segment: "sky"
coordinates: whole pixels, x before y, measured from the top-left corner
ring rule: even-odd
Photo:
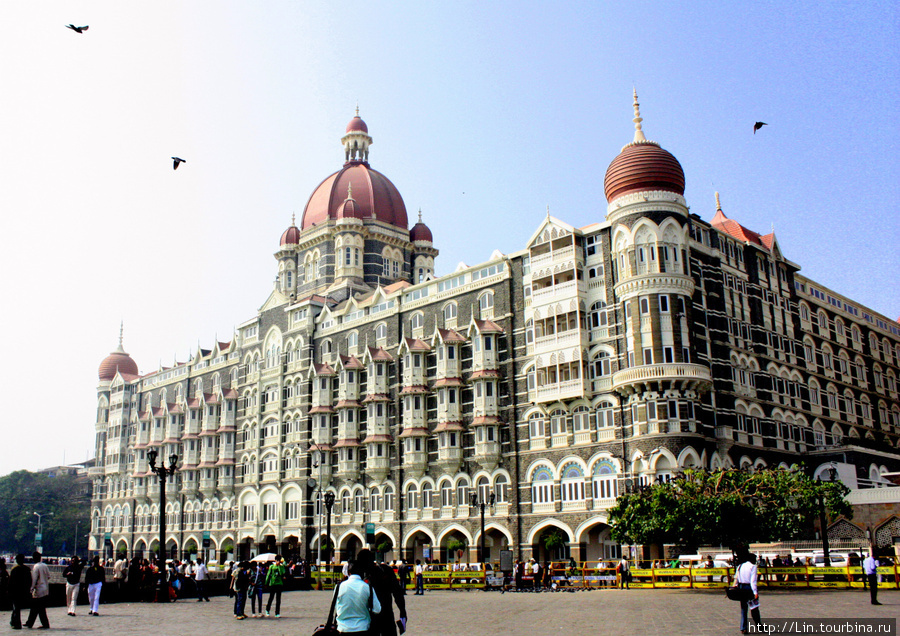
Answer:
[[[143,3],[91,0],[0,3],[0,78],[0,327],[6,336],[0,382],[7,397],[0,418],[0,474],[85,460],[93,454],[97,367],[118,344],[120,320],[124,322],[124,345],[143,374],[188,358],[194,350],[231,337],[235,326],[253,317],[273,288],[278,240],[320,181],[343,166],[341,136],[357,105],[373,139],[369,164],[392,180],[404,198],[412,225],[420,208],[438,247],[437,275],[522,248],[548,212],[578,228],[605,219],[603,179],[607,165],[633,137],[632,89],[639,94],[644,133],[678,158],[686,173],[686,198],[693,212],[710,221],[718,190],[725,214],[756,232],[774,231],[785,257],[800,265],[804,275],[894,320],[900,315],[898,286],[900,82],[900,25],[897,2],[642,1],[568,2],[340,2],[202,0]],[[82,35],[64,27],[70,23],[91,28]],[[173,172],[171,155],[188,160]],[[769,124],[753,135],[756,120]]]

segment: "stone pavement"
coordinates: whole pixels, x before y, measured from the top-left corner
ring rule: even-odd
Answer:
[[[423,597],[408,595],[409,636],[469,636],[473,635],[538,636],[546,634],[589,635],[738,634],[739,603],[726,600],[722,591],[653,590],[515,593],[468,591],[430,591]],[[330,600],[330,592],[284,592],[281,618],[234,620],[231,599],[215,596],[208,604],[189,599],[166,605],[131,603],[101,605],[99,617],[87,616],[87,606],[79,606],[77,617],[68,617],[63,607],[49,609],[51,628],[63,633],[105,636],[280,635],[307,636],[324,621]],[[860,590],[777,590],[761,594],[761,610],[764,623],[767,618],[897,618],[900,614],[900,591],[880,590],[879,599],[884,606],[871,606],[867,592]],[[4,629],[8,629],[8,612],[4,612]]]

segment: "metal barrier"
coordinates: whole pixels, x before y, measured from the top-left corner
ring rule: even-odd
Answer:
[[[847,589],[865,587],[865,578],[862,568],[849,566],[838,567],[817,567],[813,566],[791,567],[758,567],[759,586],[765,588],[826,588]],[[731,585],[734,575],[734,568],[681,567],[677,568],[659,567],[640,568],[634,562],[630,566],[631,580],[628,587],[651,589],[681,588],[694,589],[720,589]],[[550,566],[550,581],[559,588],[593,589],[616,588],[621,582],[621,573],[613,566],[591,567],[585,562],[573,568],[564,562],[552,562]],[[424,589],[483,589],[487,587],[503,585],[499,572],[481,569],[453,570],[451,564],[429,564],[423,574]],[[342,566],[336,565],[329,568],[312,571],[313,587],[330,590],[342,577]],[[877,568],[882,579],[878,586],[883,589],[900,589],[900,565],[896,564]],[[529,574],[523,577],[524,587],[534,587],[534,578]],[[411,571],[407,589],[415,589],[415,576]],[[513,585],[514,577],[510,575],[506,580],[509,585]]]

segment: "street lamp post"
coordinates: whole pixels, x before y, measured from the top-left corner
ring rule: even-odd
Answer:
[[[41,548],[42,544],[42,516],[52,516],[55,514],[52,512],[42,514],[35,511],[33,514],[38,516],[38,540],[36,540],[36,548]]]
[[[480,508],[481,529],[479,555],[478,556],[479,560],[483,565],[486,562],[485,557],[485,509],[488,505],[493,507],[495,502],[495,494],[491,493],[489,497],[489,501],[479,500],[479,497],[477,493],[472,493],[472,505]],[[486,575],[486,566],[485,568],[485,577]]]
[[[335,494],[329,491],[324,494],[324,502],[326,510],[326,540],[330,542],[331,534],[331,514],[335,499]],[[334,548],[335,547],[331,546],[331,554],[328,560],[329,566],[333,560]]]
[[[160,486],[159,525],[159,547],[158,551],[159,585],[157,602],[169,602],[165,556],[165,548],[166,516],[165,512],[166,484],[167,478],[175,474],[178,457],[173,453],[169,458],[169,468],[164,463],[159,466],[155,466],[158,455],[157,449],[151,449],[148,453],[150,471],[158,475]]]
[[[819,494],[819,521],[822,538],[824,565],[826,567],[830,567],[830,562],[829,543],[827,533],[825,510],[824,500],[821,494]],[[828,470],[831,482],[835,481],[837,474],[836,468],[832,465]],[[816,481],[821,482],[821,476],[819,476]]]

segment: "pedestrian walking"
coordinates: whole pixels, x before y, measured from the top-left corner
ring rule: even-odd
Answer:
[[[399,578],[402,592],[403,595],[406,595],[406,591],[410,581],[410,567],[402,560],[399,560],[397,565]]]
[[[281,555],[276,555],[274,564],[270,565],[266,574],[265,583],[269,590],[269,596],[265,612],[266,618],[270,615],[273,599],[275,600],[275,617],[280,619],[281,598],[284,584],[285,568],[283,564]]]
[[[868,583],[870,594],[870,602],[874,605],[882,605],[877,599],[878,576],[877,571],[878,564],[872,551],[869,554],[863,562],[863,570]]]
[[[81,583],[80,582],[83,565],[78,556],[74,556],[63,572],[63,576],[66,580],[66,598],[67,612],[69,616],[76,616],[77,599],[79,592]]]
[[[374,554],[369,549],[363,549],[356,555],[356,560],[363,568],[368,581],[371,585],[379,602],[381,609],[375,612],[370,629],[371,636],[397,636],[397,624],[394,617],[392,600],[397,605],[400,621],[405,628],[407,616],[405,601],[398,579],[392,568],[383,563],[379,565],[375,563]]]
[[[752,599],[740,601],[741,610],[740,627],[741,633],[748,634],[748,609],[759,634],[762,627],[759,608],[757,559],[755,554],[746,553],[737,568],[735,575],[735,582],[740,589],[752,591]]]
[[[415,568],[415,595],[424,595],[424,567],[422,564],[420,559],[417,558]]]
[[[372,585],[364,581],[362,577],[368,573],[368,568],[358,558],[351,563],[348,579],[340,583],[336,591],[335,616],[339,633],[343,635],[355,634],[371,636],[377,632],[370,631],[373,621],[373,616],[382,613],[382,607]],[[361,552],[369,552],[367,549]]]
[[[194,577],[197,593],[197,602],[202,602],[204,599],[207,603],[210,600],[206,591],[206,583],[209,577],[208,570],[203,558],[199,557],[197,559],[197,564],[194,570]]]
[[[631,577],[630,566],[624,555],[616,566],[616,571],[619,576],[619,583],[620,589],[630,589],[629,586]]]
[[[32,573],[30,569],[24,565],[24,554],[18,553],[15,558],[16,565],[11,569],[9,579],[9,594],[12,605],[12,612],[10,622],[11,627],[18,630],[22,628],[21,617],[21,611],[27,607],[32,585]]]
[[[95,616],[99,616],[99,608],[101,591],[105,580],[105,569],[100,563],[100,556],[95,556],[90,567],[85,572],[85,583],[88,588],[88,593],[90,608],[89,615]]]
[[[246,618],[245,609],[247,594],[250,582],[249,563],[243,560],[234,570],[233,587],[235,596],[234,613],[237,620],[242,620]]]
[[[37,619],[40,619],[42,628],[49,628],[50,626],[46,611],[47,603],[49,599],[49,578],[50,574],[48,566],[42,562],[42,556],[40,552],[35,551],[33,554],[34,566],[31,573],[31,607],[28,618],[25,624],[26,627],[32,628]]]
[[[263,594],[266,577],[266,569],[264,563],[255,563],[251,565],[250,573],[251,579],[248,593],[250,597],[251,605],[251,617],[263,617]]]

